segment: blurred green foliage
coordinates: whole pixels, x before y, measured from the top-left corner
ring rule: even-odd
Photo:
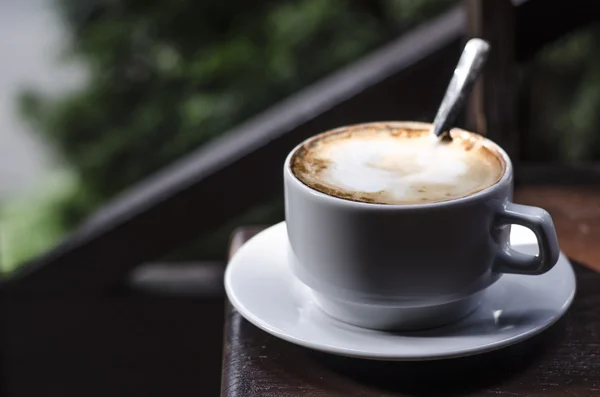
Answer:
[[[4,214],[20,214],[20,225],[26,225],[40,236],[35,243],[26,239],[12,238],[20,228],[4,229],[4,238],[19,246],[8,260],[11,266],[47,248],[103,203],[133,184],[273,103],[355,59],[454,4],[456,0],[384,0],[359,2],[346,0],[131,0],[127,1],[59,0],[56,6],[73,35],[73,43],[63,61],[76,59],[88,66],[90,78],[82,89],[59,98],[46,98],[33,88],[23,93],[20,99],[22,114],[54,145],[66,164],[62,190],[44,189],[41,199],[5,206]],[[236,220],[199,245],[200,255],[224,257],[227,234]],[[241,221],[270,222],[281,217],[281,202],[276,200],[254,211]]]
[[[525,147],[524,152],[526,160],[577,163],[587,162],[600,159],[600,24],[594,24],[578,30],[546,46],[525,69],[525,78],[523,91],[528,97],[522,109],[526,114],[528,124],[524,127]]]

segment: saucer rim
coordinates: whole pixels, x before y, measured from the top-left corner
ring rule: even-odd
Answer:
[[[573,280],[573,288],[565,302],[559,309],[560,313],[542,324],[517,335],[481,346],[481,345],[463,349],[459,351],[436,354],[409,354],[405,355],[393,354],[374,354],[347,348],[340,348],[321,343],[315,344],[293,336],[274,328],[268,323],[259,318],[246,309],[237,296],[231,284],[231,266],[227,266],[224,277],[224,282],[226,294],[232,306],[250,323],[273,336],[283,340],[312,350],[351,358],[364,359],[376,361],[433,361],[473,356],[490,352],[514,345],[520,342],[531,338],[545,331],[563,317],[573,302],[577,289],[576,277],[572,265],[566,256],[561,250],[559,261],[565,260],[570,275]],[[272,229],[284,227],[286,221],[282,221],[263,230],[248,240],[232,257],[229,262],[233,261],[237,255],[241,255],[247,250],[253,240],[269,231],[274,233]],[[390,332],[367,329],[345,323],[323,312],[329,320],[343,325],[358,332],[367,332],[377,334],[388,334]],[[418,337],[419,331],[410,331],[410,337]],[[524,275],[520,277],[532,277]]]

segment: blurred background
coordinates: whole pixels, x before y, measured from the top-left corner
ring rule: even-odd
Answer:
[[[235,0],[178,1],[4,0],[0,6],[0,49],[2,56],[0,79],[1,162],[0,169],[2,268],[6,273],[52,246],[106,201],[138,181],[283,98],[357,58],[455,3],[450,0],[353,2],[339,0],[257,1]],[[233,226],[244,222],[272,223],[283,218],[281,200],[274,200],[177,254],[176,258],[225,258],[228,238]]]
[[[0,327],[0,393],[13,396],[218,395],[225,302],[222,280],[231,233],[238,225],[267,225],[283,220],[280,168],[284,154],[303,138],[341,124],[393,117],[431,121],[458,57],[467,22],[480,21],[488,35],[509,48],[494,60],[509,67],[489,73],[485,93],[494,98],[516,98],[514,105],[489,114],[495,126],[516,109],[518,125],[510,134],[519,137],[518,162],[597,167],[600,151],[600,22],[600,16],[584,8],[585,0],[570,0],[568,8],[559,0],[364,0],[0,0],[0,273]],[[515,72],[518,86],[503,91],[503,72]],[[490,7],[474,17],[465,18],[464,10],[481,10],[484,4]],[[493,21],[514,21],[513,31]],[[246,192],[222,187],[232,181]],[[192,162],[177,163],[192,153]],[[597,170],[586,175],[597,181]],[[509,10],[499,19],[496,11]],[[316,104],[302,101],[317,98]]]
[[[140,180],[299,89],[348,64],[408,30],[457,4],[455,0],[384,0],[361,2],[338,0],[207,0],[201,1],[3,0],[0,5],[0,252],[2,271],[8,272],[52,247],[101,205]],[[597,133],[600,99],[600,25],[592,25],[576,31],[546,47],[519,71],[528,117],[521,121],[528,132],[524,159],[573,163],[599,159],[600,137]],[[180,259],[225,259],[230,230],[240,223],[272,223],[283,218],[281,199],[274,199],[170,257]]]

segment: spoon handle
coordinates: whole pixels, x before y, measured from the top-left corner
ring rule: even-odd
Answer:
[[[450,129],[460,110],[465,97],[470,91],[475,80],[487,58],[490,46],[486,41],[476,38],[469,40],[466,44],[445,94],[442,102],[434,120],[432,130],[433,134],[438,137]]]

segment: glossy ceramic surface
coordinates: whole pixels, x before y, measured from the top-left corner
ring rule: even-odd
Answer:
[[[480,292],[496,282],[502,273],[523,274],[544,274],[556,264],[559,256],[558,241],[550,214],[541,208],[512,203],[513,172],[511,162],[504,150],[490,140],[458,129],[451,130],[454,137],[463,136],[473,144],[482,145],[504,166],[504,173],[496,183],[473,194],[440,202],[395,205],[359,202],[336,197],[311,188],[294,175],[292,161],[296,153],[324,136],[367,129],[382,130],[388,129],[429,131],[431,124],[410,122],[375,122],[343,127],[311,137],[291,151],[283,167],[285,216],[290,247],[288,262],[295,277],[313,290],[322,308],[333,317],[357,326],[383,330],[412,330],[441,325],[462,317],[476,306]],[[510,227],[513,223],[532,229],[537,237],[540,255],[529,255],[511,250],[509,243]],[[416,306],[421,308],[417,314],[404,308]],[[385,306],[385,310],[374,309]]]
[[[566,312],[573,299],[575,291],[575,277],[569,262],[562,253],[556,266],[546,274],[536,276],[516,275],[505,275],[484,292],[480,306],[471,314],[459,321],[446,326],[420,331],[398,333],[370,330],[346,324],[327,315],[317,306],[310,289],[296,279],[290,270],[287,253],[288,245],[285,223],[280,223],[264,231],[245,244],[230,261],[225,278],[226,292],[232,304],[247,320],[270,334],[293,343],[324,352],[368,359],[389,360],[427,360],[448,358],[476,354],[496,349],[522,341],[546,329]],[[523,227],[513,226],[511,234],[511,246],[524,253],[535,254],[537,250],[533,233]]]

